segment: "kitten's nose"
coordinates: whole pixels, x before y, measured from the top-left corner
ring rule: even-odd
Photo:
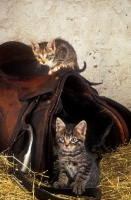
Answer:
[[[68,147],[69,145],[69,143],[65,143],[65,146]]]

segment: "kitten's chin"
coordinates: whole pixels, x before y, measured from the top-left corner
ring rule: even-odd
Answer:
[[[47,65],[41,62],[39,63],[42,65]]]
[[[73,149],[65,147],[66,148],[61,148],[64,150],[62,151],[69,152],[74,152],[76,149],[75,148]]]
[[[44,65],[44,66],[48,64],[38,61],[40,62],[39,63],[40,65]]]
[[[49,67],[50,68],[54,68],[52,67],[56,66],[49,63],[38,62],[40,63],[40,64],[45,66],[45,65]]]

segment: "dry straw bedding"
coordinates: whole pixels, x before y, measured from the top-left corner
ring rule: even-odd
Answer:
[[[102,161],[101,159],[100,167],[101,179],[99,187],[102,191],[102,200],[131,200],[131,191],[130,193],[131,187],[131,143],[128,143],[130,144],[118,148],[117,151],[109,153],[104,155]],[[15,176],[10,174],[9,172],[13,165],[7,161],[6,156],[0,155],[0,200],[23,200],[21,199],[30,200],[37,200],[37,199],[33,194],[33,193],[34,192],[30,193],[21,185],[21,183]],[[67,195],[67,199],[74,200],[85,200],[90,199],[86,197],[84,198],[76,198],[68,197]]]

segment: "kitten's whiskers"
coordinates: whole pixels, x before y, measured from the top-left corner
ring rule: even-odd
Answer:
[[[39,62],[35,61],[32,65],[32,67],[35,67],[35,70],[41,69],[41,64]]]

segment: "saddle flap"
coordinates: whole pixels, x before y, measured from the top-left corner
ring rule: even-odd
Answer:
[[[34,77],[22,78],[15,78],[2,76],[0,77],[0,81],[4,82],[5,83],[13,86],[17,88],[18,92],[19,99],[21,100],[25,100],[33,97],[36,96],[47,93],[54,91],[58,84],[61,78],[61,74],[59,73],[55,73],[51,75],[50,75]]]

